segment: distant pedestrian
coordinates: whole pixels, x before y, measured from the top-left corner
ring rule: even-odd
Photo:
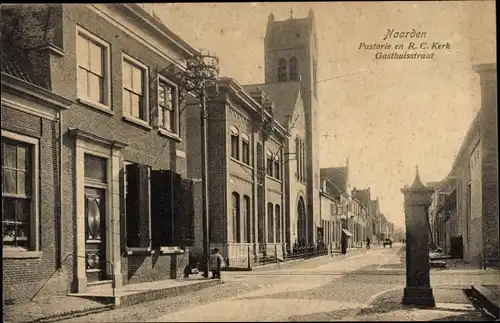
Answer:
[[[212,272],[212,279],[220,279],[221,277],[221,267],[225,267],[225,263],[224,259],[220,254],[218,248],[214,248],[211,254],[209,259],[210,269]]]
[[[366,248],[369,249],[370,249],[370,244],[371,242],[369,238],[367,238],[366,241]]]
[[[342,236],[341,243],[341,253],[342,255],[346,255],[347,250],[348,238],[345,234]]]

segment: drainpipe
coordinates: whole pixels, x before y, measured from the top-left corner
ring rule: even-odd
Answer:
[[[63,126],[62,111],[58,111],[59,123],[59,146],[60,144],[59,159],[60,164],[59,167],[59,204],[60,202],[59,209],[59,217],[60,215],[59,224],[59,236],[60,242],[59,251],[58,268],[62,269],[63,261],[63,180],[62,182],[63,174]]]

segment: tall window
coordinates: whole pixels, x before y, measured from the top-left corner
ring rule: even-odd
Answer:
[[[301,180],[300,179],[300,171],[301,167],[300,160],[300,144],[298,136],[295,140],[296,148],[295,146],[296,164],[297,179]]]
[[[317,96],[317,64],[315,60],[313,60],[313,91],[315,96]]]
[[[268,176],[273,176],[273,172],[274,160],[272,152],[268,151],[267,152],[267,161],[266,165],[267,173]]]
[[[246,243],[250,242],[250,231],[252,226],[251,225],[251,204],[250,197],[245,195],[243,199],[243,215],[242,219],[243,233],[243,240],[242,242]]]
[[[178,133],[178,110],[177,91],[177,87],[176,87],[165,80],[160,79],[158,89],[159,93],[158,94],[159,121],[160,127],[169,131],[173,133]]]
[[[298,65],[296,57],[292,57],[289,62],[289,68],[290,72],[289,73],[291,82],[292,81],[296,81],[299,79],[298,76]]]
[[[281,242],[281,216],[280,205],[275,205],[275,230],[276,242],[279,243]]]
[[[466,235],[467,243],[470,243],[470,224],[471,218],[472,200],[471,187],[471,183],[468,183],[467,188],[467,207],[466,226]]]
[[[233,126],[230,130],[231,140],[231,157],[237,159],[239,159],[239,132],[237,128]]]
[[[240,225],[240,197],[238,193],[234,192],[232,194],[232,216],[233,226],[232,224],[233,232],[233,241],[237,242],[241,242]]]
[[[278,81],[281,82],[286,82],[286,61],[284,58],[280,58],[278,61]]]
[[[268,203],[268,231],[268,241],[269,243],[273,243],[274,241],[274,224],[273,226],[274,218],[274,214],[273,216],[274,211],[274,207],[272,203]]]
[[[34,177],[36,160],[33,158],[34,146],[30,144],[6,139],[2,137],[2,152],[1,156],[2,178],[2,213],[3,237],[4,251],[8,248],[15,248],[23,251],[36,249],[36,231],[34,218],[36,210],[33,207],[33,201],[36,195],[33,189],[36,178]]]
[[[281,172],[280,161],[279,156],[275,156],[277,157],[274,160],[274,177],[277,179],[282,179],[280,178]]]
[[[242,134],[242,160],[245,164],[250,165],[250,149],[249,138],[246,134]]]
[[[146,74],[147,72],[146,67],[131,58],[124,58],[123,63],[123,100],[124,114],[134,118],[146,121],[148,120],[146,101],[146,93],[147,89],[146,82]]]
[[[77,59],[78,69],[77,73],[78,93],[79,98],[88,100],[95,103],[109,105],[109,102],[106,102],[108,92],[107,81],[109,76],[106,70],[109,68],[106,63],[106,58],[109,53],[109,47],[105,42],[85,31],[79,29],[77,43]]]

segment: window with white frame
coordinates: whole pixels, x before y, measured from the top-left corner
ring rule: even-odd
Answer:
[[[248,165],[250,165],[250,147],[249,138],[246,134],[242,134],[241,136],[242,140],[242,162],[243,162]]]
[[[92,102],[110,106],[109,93],[109,81],[110,74],[109,57],[110,53],[108,44],[99,38],[84,30],[79,28],[77,39],[77,59],[78,69],[77,73],[78,93],[79,98]]]
[[[277,154],[274,159],[274,177],[277,179],[281,179],[281,169],[279,156]]]
[[[3,242],[4,250],[35,251],[38,249],[38,239],[37,234],[38,230],[37,207],[38,185],[37,187],[38,173],[38,140],[33,138],[23,136],[4,131],[2,131],[1,156],[2,180],[2,214]]]
[[[161,77],[160,76],[158,84],[158,101],[159,123],[160,127],[168,131],[173,133],[178,134],[178,118],[179,114],[178,107],[178,88],[171,82]]]
[[[272,177],[273,175],[274,158],[272,152],[268,150],[266,155],[267,155],[266,161],[267,159],[266,167],[267,171],[267,175]]]
[[[148,67],[129,56],[124,54],[123,57],[123,68],[122,72],[123,84],[123,103],[124,115],[128,116],[148,122],[149,115],[148,114],[148,97],[147,93],[148,89],[147,81]]]
[[[231,142],[231,157],[238,160],[239,158],[239,132],[237,128],[233,126],[230,128]]]

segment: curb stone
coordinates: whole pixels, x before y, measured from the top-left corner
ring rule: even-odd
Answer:
[[[42,323],[55,322],[67,319],[84,316],[103,312],[111,310],[115,308],[114,304],[104,305],[105,306],[91,308],[80,310],[76,310],[55,314],[29,321],[27,323]]]
[[[472,291],[475,298],[477,298],[480,303],[486,310],[492,314],[497,321],[500,319],[500,300],[498,300],[492,292],[482,285],[478,284],[474,284],[470,287],[472,287]]]

